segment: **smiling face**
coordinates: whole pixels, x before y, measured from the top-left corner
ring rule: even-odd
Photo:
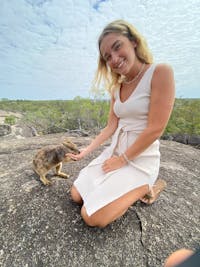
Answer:
[[[120,34],[116,33],[110,33],[106,35],[105,35],[101,42],[100,47],[100,52],[102,57],[106,64],[110,67],[112,71],[120,75],[128,76],[132,70],[134,65],[138,60],[136,56],[135,51],[136,43],[133,41],[131,41],[126,37]]]

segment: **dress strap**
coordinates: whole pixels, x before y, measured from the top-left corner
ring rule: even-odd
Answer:
[[[156,68],[157,64],[153,63],[149,68],[147,71],[148,71],[147,75],[147,79],[151,80],[154,72]]]

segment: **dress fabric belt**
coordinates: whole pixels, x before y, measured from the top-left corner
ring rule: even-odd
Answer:
[[[119,124],[118,127],[115,132],[112,138],[112,141],[110,146],[102,152],[102,154],[91,162],[88,166],[91,166],[102,163],[106,160],[105,159],[111,158],[110,157],[115,154],[114,153],[119,140],[119,136],[122,134],[125,135],[125,139],[127,143],[126,145],[125,143],[125,148],[127,148],[128,144],[128,135],[127,137],[128,132],[132,132],[138,135],[142,130],[138,130],[138,131],[135,130],[135,126],[131,125],[126,126],[123,124]],[[118,155],[124,152],[125,151],[118,151]],[[131,161],[131,166],[133,162],[134,161]]]
[[[126,125],[124,126],[123,124],[119,124],[119,125],[113,137],[112,143],[110,149],[111,149],[111,153],[110,157],[113,154],[118,143],[120,135],[121,135],[122,138],[122,134],[124,136],[127,143],[126,146],[126,150],[128,147],[128,135],[127,137],[128,132],[132,132],[138,135],[139,134],[140,134],[142,130],[136,130],[134,125]],[[122,153],[125,151],[119,151]]]

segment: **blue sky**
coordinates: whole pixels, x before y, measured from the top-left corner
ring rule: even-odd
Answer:
[[[145,36],[154,55],[155,62],[165,62],[171,64],[174,70],[176,83],[176,97],[200,98],[200,55],[199,51],[200,35],[199,27],[200,23],[200,0],[91,0],[0,0],[0,98],[37,100],[44,99],[72,99],[77,96],[86,97],[91,97],[90,87],[96,68],[98,51],[97,46],[98,36],[105,25],[115,19],[124,19],[134,24],[139,31]]]

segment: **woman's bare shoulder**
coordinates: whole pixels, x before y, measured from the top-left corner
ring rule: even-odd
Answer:
[[[154,83],[158,83],[156,82],[162,83],[164,81],[168,80],[172,80],[174,79],[174,75],[173,68],[172,69],[171,65],[164,63],[160,63],[158,64],[157,64],[154,72],[152,82]]]
[[[166,63],[159,63],[158,65],[157,63],[155,70],[155,74],[162,74],[173,73],[173,69],[172,66]]]

